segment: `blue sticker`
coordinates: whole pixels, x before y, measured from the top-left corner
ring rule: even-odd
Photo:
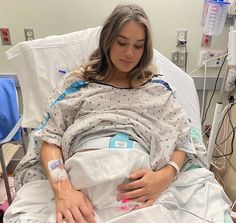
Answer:
[[[129,136],[127,134],[123,133],[119,133],[117,134],[113,137],[110,140],[109,144],[109,148],[133,148],[133,141],[129,139]]]

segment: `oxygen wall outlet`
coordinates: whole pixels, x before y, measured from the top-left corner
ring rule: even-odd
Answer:
[[[221,50],[206,50],[204,49],[199,51],[198,64],[196,65],[200,66],[206,63],[207,67],[221,67],[223,63],[224,59],[224,57],[222,57],[225,53],[225,51]]]

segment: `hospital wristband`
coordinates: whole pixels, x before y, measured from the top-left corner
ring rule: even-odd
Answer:
[[[174,179],[175,181],[178,177],[179,173],[180,172],[179,167],[174,161],[170,161],[166,164],[172,166],[176,171],[176,175]]]

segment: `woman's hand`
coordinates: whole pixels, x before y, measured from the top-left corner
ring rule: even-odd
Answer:
[[[56,222],[58,223],[62,223],[64,219],[66,223],[86,223],[84,222],[92,223],[96,223],[92,204],[88,197],[83,194],[83,193],[72,188],[69,188],[71,189],[64,191],[60,191],[60,193],[58,189],[55,197],[56,201]]]
[[[166,165],[166,166],[159,170],[155,172],[151,170],[147,169],[144,169],[138,170],[131,174],[130,177],[131,182],[124,184],[122,184],[118,186],[118,191],[120,192],[118,195],[118,200],[123,200],[127,199],[133,201],[142,203],[135,208],[138,209],[146,207],[153,205],[153,204],[160,195],[171,183],[175,176],[175,171],[172,166]]]

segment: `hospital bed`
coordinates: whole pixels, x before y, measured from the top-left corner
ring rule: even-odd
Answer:
[[[21,42],[6,52],[7,57],[15,68],[22,91],[23,99],[23,114],[22,127],[33,129],[38,127],[43,118],[43,113],[46,108],[48,98],[54,88],[63,75],[70,71],[74,70],[87,61],[90,55],[97,48],[101,27],[96,27],[85,30],[57,36],[50,36],[45,38],[27,42]],[[153,62],[158,66],[159,70],[160,78],[167,81],[176,91],[176,97],[179,102],[185,109],[191,122],[192,128],[191,134],[197,150],[197,155],[194,163],[189,162],[184,168],[187,170],[193,168],[193,166],[204,167],[210,167],[206,160],[207,152],[203,142],[201,128],[199,105],[197,93],[194,84],[193,79],[185,73],[155,49],[154,54]],[[227,211],[225,217],[225,222],[232,222]]]

